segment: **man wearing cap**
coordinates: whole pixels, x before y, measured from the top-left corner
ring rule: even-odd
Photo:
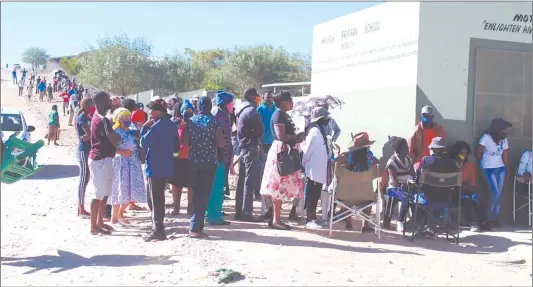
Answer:
[[[244,99],[236,110],[237,126],[237,135],[240,151],[239,177],[236,192],[235,215],[235,219],[250,222],[257,222],[261,220],[252,217],[254,192],[257,188],[260,177],[259,169],[260,141],[264,133],[264,128],[259,115],[256,109],[260,96],[255,88],[249,88],[244,91]]]
[[[173,175],[174,162],[173,155],[179,152],[179,141],[176,126],[167,116],[167,108],[166,104],[163,100],[159,99],[149,103],[147,107],[150,109],[150,113],[151,119],[146,122],[141,129],[140,134],[140,142],[142,147],[146,150],[145,173],[148,183],[148,201],[151,202],[152,218],[152,231],[143,238],[145,241],[160,240],[166,239],[164,228],[165,202],[165,188],[167,183],[167,179]]]
[[[415,170],[420,164],[420,162],[424,156],[430,155],[429,149],[428,147],[432,139],[436,137],[441,137],[445,140],[447,140],[447,136],[445,131],[443,127],[435,122],[434,117],[434,108],[428,105],[422,108],[420,118],[420,122],[416,125],[412,135],[411,136],[408,141],[409,145],[409,156],[413,159]]]
[[[450,157],[445,155],[446,145],[446,140],[441,137],[434,137],[428,146],[431,155],[423,157],[416,171],[415,180],[417,184],[418,184],[422,171],[425,170],[437,173],[454,173],[459,172],[459,168],[454,160]],[[423,192],[423,199],[420,203],[427,206],[427,202],[437,203],[442,202],[448,202],[451,195],[450,190],[443,190],[443,188],[437,187],[423,186],[421,191]],[[429,225],[420,230],[422,236],[433,237],[435,234]],[[434,209],[432,211],[435,217],[438,218],[442,209]]]

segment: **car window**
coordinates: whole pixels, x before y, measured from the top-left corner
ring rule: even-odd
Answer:
[[[20,115],[7,115],[3,114],[2,116],[1,114],[1,130],[4,131],[22,131],[23,129],[22,121]]]

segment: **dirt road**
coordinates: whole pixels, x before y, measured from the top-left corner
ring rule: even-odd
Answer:
[[[220,268],[229,268],[241,272],[245,278],[236,285],[395,285],[482,285],[531,286],[531,231],[526,228],[476,234],[465,232],[460,246],[451,245],[442,239],[421,240],[411,243],[395,233],[385,234],[381,241],[373,235],[353,232],[336,233],[334,239],[326,238],[325,232],[311,233],[298,226],[294,231],[276,231],[266,228],[264,224],[233,223],[230,227],[208,227],[207,231],[213,238],[202,242],[187,238],[187,219],[183,216],[166,216],[167,233],[170,240],[154,243],[144,243],[139,236],[149,228],[149,215],[146,211],[131,214],[134,227],[117,231],[111,236],[89,236],[89,221],[76,218],[78,170],[75,154],[76,141],[73,128],[67,126],[66,119],[62,117],[60,146],[46,146],[39,152],[38,161],[47,166],[32,178],[10,185],[1,185],[1,285],[34,285],[217,285],[216,279],[209,273]],[[17,89],[7,81],[2,81],[1,99],[3,106],[17,107],[23,111],[29,124],[37,126],[32,140],[42,139],[46,131],[46,115],[51,105],[38,102],[29,103],[24,99],[17,97]],[[10,79],[8,74],[2,73],[3,79]]]

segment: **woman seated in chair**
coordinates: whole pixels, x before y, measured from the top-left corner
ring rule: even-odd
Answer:
[[[362,132],[352,136],[352,140],[349,146],[348,151],[341,154],[338,145],[336,145],[337,156],[334,161],[343,164],[347,170],[354,172],[363,172],[369,170],[379,162],[370,150],[370,146],[376,142],[369,139],[369,135],[365,132]],[[352,227],[351,218],[346,218],[346,229],[350,230]],[[366,231],[371,230],[366,220],[363,227],[363,232]],[[370,215],[371,207],[364,210],[365,214]]]
[[[392,147],[395,152],[387,162],[386,168],[389,176],[389,181],[387,191],[390,198],[394,198],[398,200],[402,203],[400,211],[398,212],[397,223],[397,231],[402,232],[404,228],[404,223],[408,204],[407,199],[407,185],[410,177],[414,176],[413,160],[408,156],[409,150],[407,141],[403,138],[394,136],[389,138],[392,144]]]
[[[419,167],[416,170],[415,181],[418,185],[421,177],[422,171],[426,170],[430,172],[439,173],[455,173],[459,172],[458,164],[446,155],[446,140],[441,137],[434,137],[428,147],[430,150],[430,156],[423,157]],[[419,205],[426,205],[427,210],[432,213],[433,217],[438,218],[444,209],[436,205],[436,203],[447,202],[449,198],[448,188],[428,186],[422,186],[421,195],[423,195],[423,200],[419,201]],[[423,212],[419,212],[417,218],[418,224],[416,233],[421,235],[424,237],[435,237],[436,235],[433,229],[437,222],[431,222],[431,219]]]
[[[472,152],[472,151],[467,142],[462,141],[458,141],[448,149],[448,156],[454,160],[459,168],[459,170],[462,174],[462,210],[466,220],[470,226],[470,231],[477,232],[479,231],[479,226],[473,217],[473,214],[477,214],[477,197],[475,192],[476,190],[476,171],[473,164],[468,159]]]

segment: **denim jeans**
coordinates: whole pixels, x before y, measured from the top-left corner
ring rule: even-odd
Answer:
[[[499,213],[501,197],[503,189],[504,182],[506,171],[505,167],[501,167],[499,168],[494,168],[482,169],[482,174],[485,181],[491,193],[490,195],[488,207],[487,218],[488,221],[497,221]]]

